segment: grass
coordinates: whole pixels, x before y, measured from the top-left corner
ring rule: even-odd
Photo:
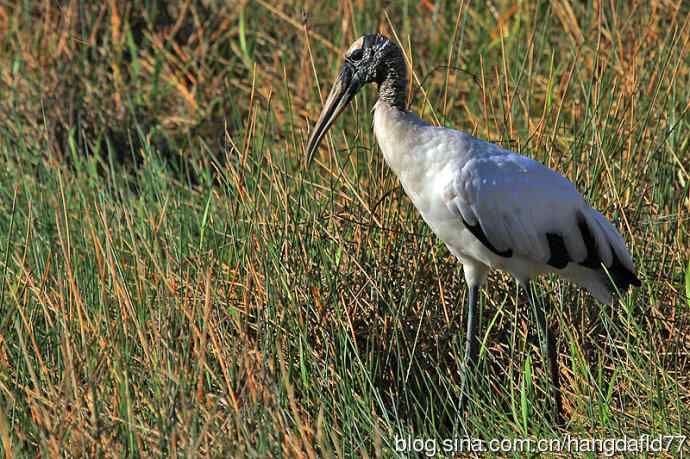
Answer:
[[[167,8],[163,2],[24,2],[0,3],[0,290],[0,439],[5,456],[182,456],[247,457],[396,456],[396,438],[440,440],[470,434],[474,439],[653,436],[690,433],[690,224],[689,130],[690,70],[688,4],[681,2],[459,2],[404,2],[382,10],[376,2],[319,2],[305,10],[300,2],[184,2]],[[364,89],[337,123],[311,169],[303,168],[304,141],[348,45],[360,35],[375,29],[399,38],[411,65],[410,107],[424,118],[470,132],[529,155],[562,172],[621,230],[635,257],[643,285],[611,307],[601,307],[586,293],[550,277],[539,284],[553,307],[550,319],[559,327],[560,359],[567,424],[561,428],[549,422],[547,385],[532,319],[511,278],[495,272],[481,298],[483,340],[474,411],[463,427],[454,421],[463,349],[465,287],[460,267],[425,225],[382,160],[370,130],[375,89]]]

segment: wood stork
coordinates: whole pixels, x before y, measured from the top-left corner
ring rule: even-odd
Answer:
[[[560,422],[561,402],[554,335],[546,321],[543,302],[537,305],[529,284],[537,275],[552,272],[586,289],[601,302],[611,305],[614,293],[624,291],[631,285],[640,286],[633,261],[622,237],[603,215],[590,206],[567,179],[537,161],[455,130],[431,125],[406,109],[407,72],[402,51],[399,46],[381,34],[368,34],[356,40],[345,54],[345,60],[306,146],[308,165],[328,129],[362,86],[373,82],[378,84],[378,100],[374,107],[374,133],[387,163],[399,179],[405,191],[428,225],[462,264],[468,288],[466,343],[459,411],[463,414],[469,391],[468,378],[476,367],[479,348],[478,294],[490,271],[496,268],[511,273],[526,292],[537,320],[541,347],[550,374],[555,422]]]

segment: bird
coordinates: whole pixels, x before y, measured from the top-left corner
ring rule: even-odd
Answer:
[[[463,413],[467,406],[471,380],[475,375],[480,345],[478,303],[480,291],[491,271],[498,270],[510,273],[526,293],[537,322],[540,346],[550,379],[554,421],[562,423],[562,406],[554,331],[547,324],[545,303],[537,301],[531,282],[540,275],[553,273],[585,289],[603,304],[611,305],[615,297],[633,286],[641,286],[632,257],[622,236],[602,214],[590,206],[569,180],[540,162],[460,131],[430,124],[408,109],[406,103],[408,76],[404,55],[399,45],[382,34],[374,33],[359,37],[345,53],[343,63],[305,147],[307,168],[311,165],[324,135],[360,89],[371,82],[378,86],[378,98],[373,109],[373,131],[383,157],[425,222],[461,264],[468,289],[466,312],[466,335],[458,411]]]

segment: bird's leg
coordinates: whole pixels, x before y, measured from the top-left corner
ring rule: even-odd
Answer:
[[[523,286],[528,296],[529,300],[537,321],[541,351],[546,361],[550,378],[553,403],[553,422],[558,425],[562,424],[561,414],[562,412],[562,402],[560,388],[555,335],[552,329],[548,326],[545,315],[545,305],[543,301],[537,302],[529,282]]]
[[[463,374],[461,390],[461,396],[459,408],[459,414],[463,413],[469,397],[469,383],[468,379],[473,379],[476,367],[479,348],[479,338],[478,334],[479,328],[478,300],[479,292],[479,285],[470,285],[469,289],[467,309],[467,325]]]

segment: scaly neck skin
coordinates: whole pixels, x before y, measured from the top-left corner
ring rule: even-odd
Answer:
[[[398,48],[398,52],[390,58],[387,63],[383,80],[379,82],[378,88],[379,96],[379,100],[402,111],[406,111],[407,76],[407,72],[402,54]]]

